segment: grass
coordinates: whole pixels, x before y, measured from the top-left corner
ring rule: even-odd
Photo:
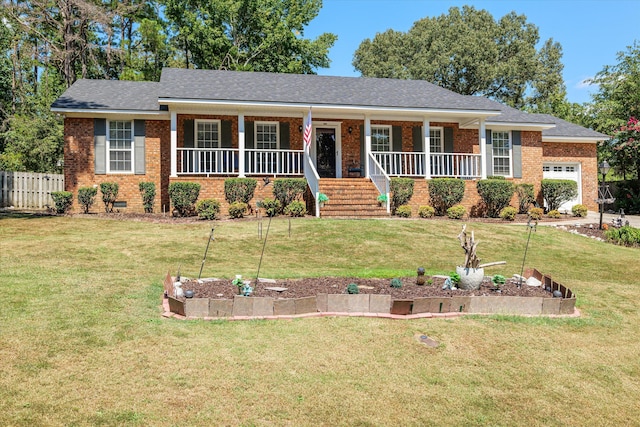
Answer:
[[[0,425],[232,425],[247,426],[298,425],[638,425],[640,330],[638,249],[618,247],[545,227],[532,234],[527,262],[577,292],[581,318],[559,319],[501,316],[401,321],[359,318],[324,318],[283,321],[212,322],[165,319],[160,316],[161,281],[168,270],[192,277],[198,273],[212,223],[215,227],[215,240],[211,245],[203,276],[255,276],[262,248],[255,221],[184,224],[160,224],[92,219],[0,215],[0,281],[4,289],[0,312]],[[430,274],[450,272],[464,257],[456,237],[462,223],[454,221],[388,220],[339,221],[307,219],[291,221],[277,218],[272,221],[260,275],[264,277],[413,275],[423,265]],[[472,223],[483,262],[506,260],[507,266],[492,267],[490,274],[519,274],[528,231],[525,226]],[[441,343],[435,350],[425,347],[414,338],[423,333]]]

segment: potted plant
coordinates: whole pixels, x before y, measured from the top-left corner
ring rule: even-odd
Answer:
[[[460,282],[458,286],[460,289],[469,290],[474,290],[479,288],[484,278],[484,269],[479,265],[480,260],[476,254],[476,250],[478,242],[475,241],[473,231],[469,237],[466,232],[466,223],[463,227],[461,232],[458,236],[461,246],[465,252],[465,262],[463,266],[456,266],[456,272],[460,277]]]
[[[388,196],[385,194],[381,194],[377,196],[377,201],[379,205],[379,206],[386,205],[386,204],[388,200]]]
[[[329,201],[329,199],[327,195],[323,193],[319,193],[318,198],[318,202],[320,207],[323,207],[325,203]]]

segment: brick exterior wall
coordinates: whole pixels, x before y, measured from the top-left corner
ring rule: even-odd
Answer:
[[[168,187],[170,182],[182,181],[197,182],[201,184],[200,198],[215,198],[221,202],[223,215],[227,213],[228,207],[224,199],[224,177],[186,177],[170,178],[170,122],[166,120],[147,120],[145,141],[146,171],[145,175],[123,174],[94,175],[94,142],[92,118],[66,118],[64,128],[64,143],[65,189],[74,193],[73,211],[80,211],[77,202],[77,190],[81,187],[97,185],[103,182],[117,182],[120,186],[118,200],[127,202],[127,208],[119,208],[125,212],[143,212],[142,202],[138,187],[139,181],[155,182],[157,193],[153,212],[169,211]],[[597,165],[595,144],[573,143],[542,143],[541,132],[523,131],[521,135],[522,145],[522,165],[523,179],[512,179],[515,184],[524,182],[534,184],[536,194],[539,196],[543,162],[581,162],[583,203],[591,210],[598,210],[594,201],[597,196]],[[361,165],[365,161],[360,159],[360,128],[364,129],[364,120],[341,119],[342,165],[342,176],[347,177],[349,167]],[[454,151],[458,153],[479,153],[478,130],[460,128],[456,123],[434,122],[431,127],[453,127]],[[229,120],[232,124],[232,147],[238,148],[238,127],[237,116],[198,115],[178,114],[177,119],[177,147],[183,146],[184,136],[184,121],[190,119],[210,119]],[[298,130],[303,124],[303,118],[261,117],[246,116],[245,121],[261,121],[288,122],[290,127],[290,149],[302,149],[302,133]],[[422,122],[400,121],[372,121],[372,125],[381,124],[402,127],[402,151],[413,151],[412,130],[414,126],[422,126]],[[420,206],[429,204],[428,181],[424,179],[416,179],[411,205],[415,217]],[[476,190],[476,180],[467,180],[463,204],[469,212],[477,212],[480,200]],[[272,186],[264,186],[260,177],[252,205],[258,200],[272,196]],[[99,193],[91,212],[99,212],[104,209]],[[315,116],[314,121],[337,121]],[[511,205],[517,207],[517,199],[514,195]]]

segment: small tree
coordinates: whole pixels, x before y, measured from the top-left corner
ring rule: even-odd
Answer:
[[[117,198],[118,193],[119,189],[119,185],[117,183],[109,182],[105,182],[100,184],[100,188],[102,195],[102,200],[105,206],[105,213],[113,213],[113,206]]]
[[[556,210],[564,203],[577,197],[578,193],[577,186],[577,182],[572,180],[547,179],[543,179],[541,184],[543,197],[547,205],[548,211]]]
[[[97,188],[93,187],[83,187],[78,189],[78,202],[83,208],[83,213],[88,214],[91,207],[95,201],[95,198],[97,194]]]

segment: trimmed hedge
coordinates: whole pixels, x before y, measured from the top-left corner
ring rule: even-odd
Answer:
[[[230,204],[240,201],[246,203],[248,206],[254,195],[255,189],[257,184],[257,180],[252,178],[229,178],[224,181],[225,200]]]
[[[209,198],[198,201],[195,206],[196,211],[199,217],[206,220],[212,220],[217,219],[220,211],[220,204],[217,200]]]
[[[171,202],[179,216],[193,216],[195,213],[195,204],[201,188],[200,184],[191,182],[174,182],[169,185],[169,195]]]
[[[273,181],[273,194],[275,199],[279,201],[282,207],[286,209],[293,201],[302,199],[307,187],[307,182],[305,178],[280,178]]]
[[[422,218],[430,218],[434,216],[435,210],[433,207],[426,205],[428,206],[420,206],[418,212],[419,217]]]
[[[447,209],[447,214],[448,218],[453,219],[461,219],[465,216],[466,212],[466,208],[464,206],[460,205],[456,205]]]
[[[295,200],[290,203],[284,208],[284,213],[292,217],[301,217],[305,216],[307,212],[306,205],[303,201]]]
[[[117,199],[117,196],[119,191],[119,187],[118,183],[110,182],[104,182],[100,184],[100,190],[102,194],[102,200],[105,206],[105,213],[112,213],[114,204]]]
[[[541,182],[542,194],[549,211],[557,210],[562,204],[577,197],[578,193],[577,182],[572,180],[548,179],[543,179]]]
[[[230,217],[233,218],[243,218],[249,206],[245,203],[240,201],[237,201],[230,204],[228,209]]]
[[[461,202],[464,196],[465,187],[465,183],[462,179],[452,178],[434,178],[429,181],[428,186],[431,203],[435,210],[436,215],[441,216],[445,215],[449,208]]]
[[[151,182],[139,182],[139,189],[142,199],[142,203],[146,214],[147,213],[153,213],[153,208],[156,192],[155,183]]]
[[[281,205],[279,200],[275,199],[266,198],[258,203],[258,207],[264,209],[267,216],[272,217],[277,216],[281,209]]]
[[[407,205],[401,205],[396,208],[396,215],[403,218],[407,218],[411,217],[412,213],[412,211],[411,206]]]
[[[498,218],[501,210],[509,205],[514,192],[514,186],[512,182],[502,179],[485,179],[477,182],[477,191],[484,203],[487,209],[487,215],[492,218]]]
[[[78,197],[77,195],[78,202],[83,208],[83,213],[88,214],[91,207],[94,204],[97,193],[97,188],[93,187],[81,187],[78,191]]]
[[[527,213],[530,206],[535,202],[534,185],[532,184],[522,183],[515,186],[515,191],[518,198],[518,213],[523,214]]]
[[[66,191],[56,191],[51,193],[51,196],[54,202],[56,209],[56,214],[66,214],[71,207],[73,200],[73,193]]]
[[[394,213],[399,206],[405,205],[409,202],[413,195],[414,187],[414,180],[410,178],[391,178],[390,188],[391,196],[391,206]]]

